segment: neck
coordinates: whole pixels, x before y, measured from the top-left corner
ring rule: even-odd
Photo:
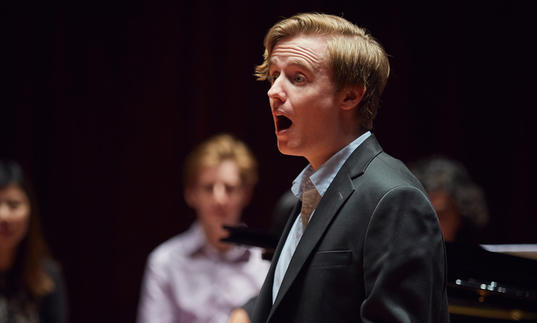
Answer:
[[[363,133],[352,134],[350,133],[340,137],[340,139],[332,145],[332,149],[326,153],[322,155],[318,155],[311,158],[308,157],[307,159],[310,164],[315,171],[319,169],[325,162],[342,149],[363,134]]]
[[[230,248],[232,246],[219,240],[222,238],[228,235],[225,230],[218,226],[207,226],[203,227],[204,231],[208,244],[212,247],[216,249],[221,253],[226,253]]]
[[[226,253],[231,247],[231,245],[229,244],[218,241],[213,241],[215,242],[209,242],[211,246],[215,248],[222,254]]]
[[[331,147],[331,149],[325,151],[318,155],[312,156],[305,156],[315,170],[319,169],[326,161],[336,153],[367,131],[361,127],[361,121],[356,116],[356,111],[352,110],[342,110],[338,118],[337,127],[334,127],[334,134],[331,139],[328,139],[327,146]]]

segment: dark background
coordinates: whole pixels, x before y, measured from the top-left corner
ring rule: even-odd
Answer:
[[[1,46],[0,157],[17,158],[33,178],[37,191],[45,234],[56,259],[63,265],[68,285],[72,322],[133,322],[146,255],[158,244],[187,227],[193,217],[182,199],[180,171],[184,157],[199,141],[222,131],[230,132],[247,142],[259,159],[261,175],[252,204],[243,218],[252,227],[268,227],[272,205],[306,163],[302,158],[282,156],[277,152],[266,92],[268,85],[254,80],[253,69],[262,60],[262,40],[269,27],[279,19],[303,11],[320,11],[341,15],[371,31],[391,55],[392,73],[374,131],[386,151],[408,163],[437,152],[459,160],[467,166],[475,181],[484,188],[491,213],[491,222],[480,240],[485,243],[536,243],[535,185],[529,185],[534,174],[536,130],[530,113],[534,108],[535,18],[528,5],[513,1],[472,4],[458,3],[422,5],[331,1],[215,2],[208,1],[163,3],[151,2],[19,2],[1,5]]]

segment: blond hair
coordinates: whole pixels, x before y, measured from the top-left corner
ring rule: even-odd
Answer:
[[[302,13],[280,21],[271,28],[266,35],[264,41],[264,62],[256,67],[255,74],[258,80],[267,80],[268,76],[272,51],[277,42],[285,38],[301,34],[308,35],[319,35],[328,36],[327,47],[329,63],[332,73],[332,77],[338,91],[348,86],[353,86],[357,85],[365,87],[366,91],[363,98],[358,106],[358,115],[361,120],[361,124],[364,129],[370,130],[380,104],[380,98],[389,77],[390,67],[387,55],[381,45],[369,34],[365,30],[338,16],[318,13]]]
[[[202,168],[216,166],[222,162],[228,160],[235,162],[239,169],[242,185],[252,188],[257,183],[258,177],[258,168],[256,159],[248,148],[243,142],[228,134],[220,134],[212,137],[203,142],[192,151],[186,159],[184,170],[184,183],[185,187],[192,187],[196,185]]]

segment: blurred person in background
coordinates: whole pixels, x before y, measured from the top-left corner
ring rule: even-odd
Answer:
[[[479,234],[488,222],[488,209],[483,191],[471,178],[467,170],[460,162],[441,156],[433,156],[417,162],[409,168],[423,184],[437,213],[445,242],[477,243],[479,239]]]
[[[244,143],[227,134],[222,134],[213,137],[202,143],[187,157],[184,170],[184,197],[187,203],[196,212],[196,220],[188,230],[170,239],[159,246],[149,255],[143,282],[138,311],[138,323],[156,322],[160,323],[175,322],[194,323],[226,322],[232,310],[241,305],[259,292],[270,263],[262,258],[262,248],[251,248],[225,243],[219,240],[229,235],[222,225],[235,226],[239,225],[243,209],[249,204],[258,177],[256,160]]]
[[[50,257],[41,231],[35,198],[31,186],[20,165],[13,161],[0,161],[0,323],[63,323],[67,321],[67,306],[64,282],[60,268]]]

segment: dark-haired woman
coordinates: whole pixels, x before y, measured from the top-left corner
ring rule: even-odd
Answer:
[[[49,258],[44,240],[41,234],[35,201],[29,184],[21,168],[17,163],[10,161],[0,161],[0,323],[32,323],[36,322],[65,323],[67,318],[67,309],[63,278],[58,265]]]

